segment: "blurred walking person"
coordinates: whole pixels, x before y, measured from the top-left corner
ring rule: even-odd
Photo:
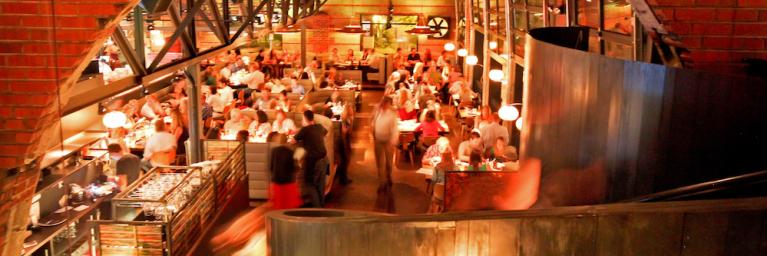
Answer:
[[[393,101],[391,97],[384,97],[379,104],[373,115],[372,124],[375,149],[375,153],[379,182],[378,192],[390,191],[392,186],[392,180],[391,176],[393,161],[393,151],[398,142],[399,136],[399,131],[397,126],[398,122],[398,114],[392,108]]]

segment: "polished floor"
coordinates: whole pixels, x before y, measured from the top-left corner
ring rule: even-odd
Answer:
[[[378,181],[370,124],[372,111],[383,96],[383,92],[379,90],[363,91],[361,108],[356,114],[352,137],[352,149],[348,175],[352,183],[344,186],[336,182],[327,198],[325,207],[330,208],[369,211],[398,214],[413,214],[426,213],[430,202],[430,198],[426,191],[428,185],[423,175],[416,173],[420,166],[420,159],[414,159],[413,165],[404,154],[398,156],[392,176],[394,184],[390,193],[377,193]],[[214,229],[203,241],[209,241],[214,236],[230,226],[232,221],[252,209],[246,202],[234,202],[219,220]],[[228,255],[227,251],[213,253],[208,243],[203,242],[194,255]],[[458,131],[457,125],[449,111],[443,110],[443,116],[450,127],[451,131]],[[454,147],[460,140],[458,132],[453,132],[448,135]],[[261,255],[261,250],[248,250],[240,252],[246,255]],[[263,202],[251,202],[250,206],[255,206]]]
[[[428,209],[429,197],[426,192],[426,183],[423,175],[417,173],[419,159],[414,160],[415,166],[410,164],[409,160],[402,155],[398,156],[392,176],[394,184],[391,193],[377,193],[378,182],[373,143],[371,135],[371,113],[375,105],[383,96],[383,91],[364,91],[362,95],[362,107],[356,115],[352,137],[352,145],[351,160],[349,168],[349,177],[354,181],[346,187],[336,183],[326,199],[326,207],[331,208],[361,210],[402,214],[424,213]]]

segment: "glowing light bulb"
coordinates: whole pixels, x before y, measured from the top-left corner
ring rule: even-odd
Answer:
[[[108,128],[113,129],[117,128],[122,127],[126,124],[127,120],[127,116],[122,112],[118,111],[113,111],[108,113],[103,117],[102,121],[104,125]]]
[[[489,78],[493,81],[500,82],[504,78],[504,74],[502,70],[494,69],[493,69],[489,71]]]
[[[450,42],[444,44],[444,50],[449,51],[451,51],[455,50],[456,47],[454,43]]]
[[[519,130],[521,130],[523,126],[523,118],[518,118],[520,119],[517,119],[515,123],[515,127]]]
[[[519,112],[517,108],[511,105],[504,105],[498,110],[499,117],[503,120],[507,121],[511,121],[516,120],[519,116]]]
[[[473,55],[471,55],[466,57],[466,64],[471,65],[476,65],[478,62],[478,57]]]
[[[498,43],[495,41],[490,41],[488,45],[489,49],[493,50],[497,48],[498,47]]]
[[[150,40],[152,45],[156,47],[161,47],[165,44],[165,40],[163,35],[161,31],[159,30],[151,30],[150,33]]]
[[[457,55],[461,57],[466,57],[468,55],[468,51],[466,49],[462,48],[457,51]]]

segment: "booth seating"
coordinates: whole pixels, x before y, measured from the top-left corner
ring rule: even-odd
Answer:
[[[290,111],[292,112],[286,112],[286,117],[289,119],[293,120],[297,128],[301,128],[301,121],[303,118],[303,114],[304,113],[300,112]],[[267,115],[267,117],[270,123],[274,122],[276,118],[276,115],[277,111],[275,110],[266,110],[264,111]]]
[[[314,81],[313,81],[310,79],[301,79],[297,82],[302,86],[303,86],[306,93],[308,93],[314,89]]]
[[[269,161],[271,159],[270,155],[271,149],[277,146],[269,143],[268,143],[245,143],[245,150],[246,170],[248,174],[248,194],[250,199],[267,199],[268,197],[269,184],[270,180]]]
[[[271,149],[278,145],[274,143],[261,143],[249,142],[245,144],[245,160],[246,170],[248,174],[248,194],[250,199],[269,199],[268,190],[270,178],[270,171]],[[218,140],[204,140],[204,158],[212,160],[223,160],[233,148],[234,149],[240,143],[236,141]],[[327,156],[328,160],[331,164],[329,171],[326,177],[325,194],[329,193],[335,177],[335,156],[334,147],[335,133],[330,129],[325,138],[325,146],[327,150]],[[293,120],[297,127],[300,128],[303,118],[302,113],[296,112],[288,112],[287,117]],[[271,123],[273,121],[276,112],[272,110],[266,111]],[[301,169],[298,170],[297,181],[299,185],[303,182]],[[335,126],[331,125],[331,129],[335,129]]]
[[[379,84],[383,84],[386,82],[387,76],[386,68],[389,62],[390,62],[390,58],[388,56],[378,55],[379,60],[378,61],[377,66],[371,68],[374,68],[378,70],[377,72],[368,72],[366,76],[368,81],[375,81]]]
[[[359,69],[338,69],[337,72],[341,79],[346,80],[350,80],[354,81],[359,82],[362,80],[362,71]]]
[[[307,104],[311,106],[313,111],[316,113],[324,113],[325,109],[325,103],[330,97],[334,90],[319,90],[308,93],[305,97],[302,106]],[[347,90],[339,90],[339,96],[342,100],[348,104],[357,104],[357,100],[356,98],[355,91]]]

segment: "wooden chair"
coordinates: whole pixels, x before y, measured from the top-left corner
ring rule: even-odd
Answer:
[[[155,165],[169,165],[173,164],[176,160],[176,153],[175,148],[169,150],[160,152],[155,152],[150,158],[150,162],[151,162]]]
[[[397,153],[394,158],[397,158],[403,150],[404,151],[409,154],[410,161],[411,165],[414,165],[414,147],[415,137],[413,133],[401,133],[399,136],[399,144],[397,148]],[[394,159],[395,163],[397,162],[397,159]]]

